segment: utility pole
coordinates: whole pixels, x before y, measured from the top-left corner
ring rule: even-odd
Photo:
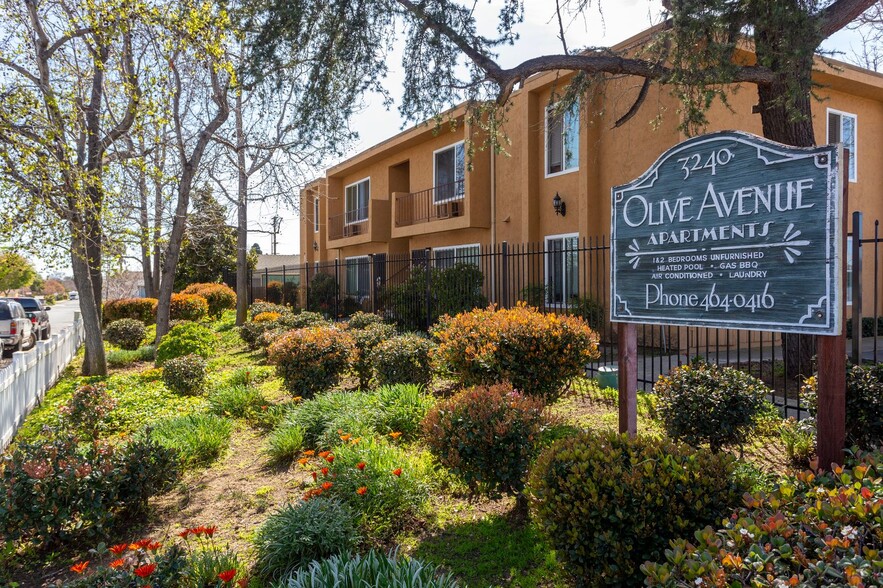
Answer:
[[[272,243],[271,245],[272,255],[277,255],[277,236],[281,228],[282,218],[277,215],[272,218]]]

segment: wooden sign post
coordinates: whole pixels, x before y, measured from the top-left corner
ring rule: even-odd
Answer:
[[[619,323],[620,384],[620,430],[635,434],[637,374],[635,323],[769,331],[834,336],[843,335],[843,207],[839,147],[792,148],[744,132],[722,132],[692,138],[663,153],[647,172],[631,183],[612,188],[611,227],[611,320]],[[833,382],[824,372],[819,378]]]

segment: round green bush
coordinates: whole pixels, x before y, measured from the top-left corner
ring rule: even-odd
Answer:
[[[170,359],[163,364],[163,380],[166,386],[174,392],[184,395],[191,395],[200,393],[205,383],[207,368],[206,360],[196,354],[189,354],[183,356]]]
[[[503,493],[516,494],[522,492],[529,464],[534,456],[545,420],[543,401],[517,392],[508,383],[490,387],[477,387],[440,402],[429,411],[423,423],[424,438],[431,451],[439,461],[467,484],[473,492],[480,492],[493,496]]]
[[[252,321],[242,324],[239,328],[239,333],[240,337],[247,345],[251,349],[257,349],[260,345],[261,336],[268,331],[278,329],[279,325],[278,321],[261,321],[259,322]]]
[[[283,286],[282,282],[273,280],[266,284],[266,295],[268,303],[281,304],[283,297]]]
[[[107,324],[123,318],[128,318],[139,320],[146,325],[154,324],[156,320],[157,299],[153,298],[126,298],[126,299],[107,300],[102,306],[102,318],[105,324]]]
[[[142,340],[145,338],[146,332],[144,323],[140,320],[128,318],[124,318],[111,322],[106,328],[104,334],[104,339],[110,343],[126,350],[134,350],[139,348]]]
[[[761,381],[739,370],[700,362],[676,367],[668,376],[660,376],[653,389],[658,398],[656,409],[669,436],[686,442],[695,447],[707,442],[715,453],[725,445],[740,444],[746,440],[766,407],[766,396],[772,393]]]
[[[846,409],[846,429],[847,443],[865,449],[878,448],[883,447],[883,363],[867,366],[854,365],[847,368]],[[818,403],[817,394],[817,375],[807,380],[801,391],[812,415],[816,416]]]
[[[190,285],[181,292],[183,294],[191,294],[199,296],[205,299],[208,306],[208,315],[214,318],[220,318],[225,310],[235,309],[237,299],[235,291],[225,284],[213,283],[199,283]]]
[[[396,332],[394,327],[381,323],[368,323],[362,328],[355,329],[349,326],[348,331],[352,336],[355,347],[355,352],[353,356],[352,367],[359,379],[359,384],[362,389],[368,389],[373,373],[375,356],[374,351],[381,343],[394,337]]]
[[[258,530],[255,537],[256,557],[255,568],[259,576],[266,580],[276,580],[286,577],[312,561],[321,559],[340,553],[348,553],[359,542],[353,512],[341,502],[323,497],[316,497],[296,504],[287,504],[271,515]]]
[[[156,366],[161,366],[170,359],[190,354],[194,354],[207,359],[215,351],[216,339],[211,330],[196,323],[183,323],[172,328],[161,341],[156,351]]]
[[[352,338],[349,334],[334,327],[318,326],[291,331],[279,337],[268,349],[268,361],[276,366],[278,374],[283,377],[285,386],[291,393],[305,398],[309,398],[336,385],[348,367],[353,348]]]
[[[276,313],[281,315],[290,312],[290,310],[287,306],[265,302],[256,302],[249,306],[248,313],[252,320],[259,314],[270,312]]]
[[[671,441],[640,437],[634,439],[611,432],[586,432],[557,441],[541,454],[531,472],[528,491],[534,520],[555,550],[557,558],[579,586],[642,586],[643,578],[639,568],[645,561],[657,561],[663,557],[670,541],[680,537],[692,537],[693,533],[707,525],[717,524],[737,506],[745,490],[733,475],[736,461],[730,454],[698,450]]]
[[[384,324],[383,317],[373,313],[368,313],[361,311],[357,311],[349,317],[347,324],[347,328],[351,330],[365,329],[367,327],[371,325]]]
[[[306,311],[296,313],[288,312],[282,314],[279,320],[280,325],[288,329],[299,329],[318,326],[330,326],[332,323],[326,319],[319,313]]]
[[[428,386],[432,377],[432,371],[430,361],[430,351],[434,345],[430,340],[415,334],[406,334],[388,339],[380,343],[374,348],[373,359],[374,378],[378,385],[384,385],[406,383]]]
[[[442,572],[437,566],[424,563],[419,560],[395,555],[382,555],[371,549],[366,555],[335,555],[321,561],[312,561],[308,568],[300,570],[285,581],[277,585],[277,588],[313,588],[319,586],[333,586],[337,588],[363,588],[367,586],[390,588],[458,588],[458,584],[451,574]]]

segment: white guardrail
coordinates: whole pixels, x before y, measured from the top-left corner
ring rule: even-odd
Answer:
[[[30,412],[44,396],[73,358],[84,339],[84,328],[80,313],[76,311],[73,325],[62,330],[57,334],[53,334],[49,340],[37,342],[34,349],[24,352],[13,352],[11,364],[0,370],[0,452],[8,446],[18,428]]]

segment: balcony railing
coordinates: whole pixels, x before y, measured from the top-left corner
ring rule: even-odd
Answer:
[[[397,227],[407,226],[419,223],[443,219],[463,216],[465,212],[465,193],[464,180],[442,185],[425,190],[397,196],[395,205],[396,209],[395,221]]]
[[[362,234],[364,234],[368,227],[367,223],[369,212],[367,207],[347,211],[342,214],[331,216],[329,219],[329,239],[332,240],[346,238]]]

